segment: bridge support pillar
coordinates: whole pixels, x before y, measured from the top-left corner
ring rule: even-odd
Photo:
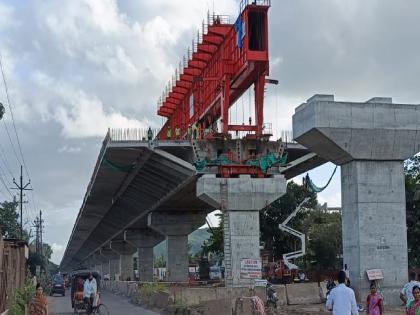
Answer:
[[[364,103],[356,103],[334,102],[334,95],[315,95],[296,109],[293,118],[294,137],[297,141],[322,157],[341,166],[343,250],[344,262],[348,266],[351,283],[360,299],[365,297],[369,291],[369,283],[366,272],[370,269],[382,269],[384,278],[381,282],[381,289],[386,304],[399,304],[399,290],[407,280],[408,264],[406,225],[405,185],[402,161],[420,151],[420,111],[416,105],[407,105],[393,104],[391,98],[374,98]]]
[[[144,281],[149,282],[153,281],[153,261],[154,263],[153,248],[165,239],[163,235],[149,228],[145,228],[143,229],[139,229],[127,230],[125,234],[125,240],[134,247],[138,249],[138,267],[139,277],[140,281]]]
[[[167,259],[166,280],[172,282],[184,282],[188,281],[188,267],[189,263],[188,258],[188,235],[205,223],[206,212],[180,212],[172,211],[170,212],[153,212],[148,215],[148,226],[159,233],[166,236],[166,247]]]
[[[116,253],[120,255],[119,260],[119,269],[120,281],[134,280],[134,270],[133,255],[137,249],[124,240],[114,240],[110,242],[110,248]]]
[[[119,258],[120,260],[119,254],[115,253],[108,245],[107,247],[103,247],[100,251],[100,255],[104,258],[104,260],[108,259],[108,263],[104,263],[109,265],[108,266],[110,280],[117,280],[116,278],[120,277],[119,276]]]
[[[222,209],[224,218],[224,247],[225,269],[225,282],[228,287],[243,286],[253,284],[255,278],[261,278],[261,266],[259,233],[260,229],[259,222],[259,211],[283,195],[286,191],[286,181],[283,176],[278,175],[272,178],[252,178],[248,175],[242,175],[238,178],[217,178],[213,175],[205,175],[197,180],[197,196],[204,201],[218,209]]]

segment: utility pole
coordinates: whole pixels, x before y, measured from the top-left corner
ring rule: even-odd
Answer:
[[[40,236],[40,252],[42,258],[43,256],[43,224],[44,220],[42,218],[42,212],[40,209],[39,218],[39,228],[40,232],[39,230]]]
[[[35,235],[36,233],[35,240],[36,250],[36,254],[39,254],[39,230],[40,232],[39,225],[39,219],[38,217],[34,220],[33,224],[34,222],[35,232],[36,230]]]
[[[23,210],[22,212],[23,204],[23,191],[28,190],[33,190],[29,188],[26,187],[29,185],[30,185],[30,179],[29,182],[25,185],[23,185],[23,177],[22,172],[23,174],[23,168],[21,164],[20,171],[20,184],[18,185],[15,180],[15,178],[13,178],[13,182],[17,188],[12,188],[10,189],[15,189],[20,191],[20,238],[22,241],[23,237]]]

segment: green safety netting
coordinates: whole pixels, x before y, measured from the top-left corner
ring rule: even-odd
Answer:
[[[304,179],[304,184],[308,190],[313,191],[311,192],[319,193],[326,189],[330,183],[337,169],[337,166],[336,166],[331,176],[325,186],[321,187],[316,186],[313,182],[309,176],[309,174],[307,173]]]
[[[287,159],[287,154],[285,154],[279,158],[276,158],[276,156],[274,153],[270,153],[268,154],[256,159],[247,161],[247,165],[256,166],[260,167],[260,169],[264,172],[265,172],[271,167],[275,165],[283,165],[286,163]]]
[[[110,161],[106,158],[105,157],[102,161],[103,164],[108,167],[115,171],[128,173],[129,172],[133,169],[134,165],[135,164],[127,165],[118,165]]]
[[[275,165],[284,165],[287,160],[287,154],[282,155],[280,158],[276,158],[276,156],[273,152],[256,159],[248,160],[246,163],[247,165],[259,167],[264,173],[271,167]],[[216,159],[210,160],[206,159],[196,161],[194,164],[197,170],[199,171],[203,170],[206,166],[213,165],[237,165],[238,163],[230,159],[224,154],[220,154]]]

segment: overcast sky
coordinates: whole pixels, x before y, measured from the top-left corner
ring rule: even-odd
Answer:
[[[34,188],[35,204],[29,192],[23,218],[32,220],[39,209],[44,210],[46,225],[44,240],[53,245],[55,263],[60,261],[94,167],[101,143],[108,127],[159,127],[163,121],[156,114],[156,101],[197,31],[208,10],[231,15],[232,22],[238,14],[238,2],[233,0],[157,0],[149,1],[127,0],[16,1],[0,0],[0,47],[16,123],[24,156]],[[280,80],[278,87],[268,87],[266,95],[266,122],[271,122],[276,133],[291,129],[291,117],[295,107],[316,93],[331,93],[339,100],[365,101],[374,96],[392,96],[395,102],[420,104],[420,0],[272,0],[269,23],[271,68],[270,77]],[[0,173],[9,185],[13,176],[18,177],[19,163],[10,144],[4,123],[0,123]],[[339,171],[327,190],[319,196],[321,202],[327,201],[332,206],[341,205]],[[334,166],[330,164],[310,173],[319,187],[328,180]],[[9,111],[4,119],[12,138],[14,135]],[[10,197],[0,182],[0,200]],[[6,104],[4,86],[0,84],[0,102]]]

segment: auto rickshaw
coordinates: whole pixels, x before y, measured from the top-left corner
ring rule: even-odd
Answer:
[[[83,295],[84,283],[89,277],[89,275],[91,272],[96,281],[98,290],[97,295],[96,305],[93,306],[91,314],[102,314],[108,315],[109,313],[105,305],[100,302],[100,295],[99,291],[101,275],[97,271],[83,270],[72,271],[71,278],[71,304],[75,314],[88,314],[88,305],[89,304],[85,303]]]

